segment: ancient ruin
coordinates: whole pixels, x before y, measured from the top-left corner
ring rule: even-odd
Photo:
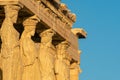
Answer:
[[[0,0],[0,80],[77,80],[79,79],[79,75],[81,71],[80,66],[80,58],[81,50],[79,50],[78,43],[78,39],[85,38],[86,38],[86,33],[83,29],[79,28],[72,28],[73,24],[76,20],[76,15],[69,10],[65,4],[60,1],[62,0]]]

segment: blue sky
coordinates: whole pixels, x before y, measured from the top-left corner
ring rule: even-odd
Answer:
[[[80,76],[80,80],[120,80],[120,0],[62,0],[62,2],[66,3],[69,8],[73,12],[77,15],[77,20],[73,27],[76,28],[76,27],[83,28],[87,31],[88,34],[86,39],[79,40],[79,44],[81,51],[82,49],[81,60],[81,67],[83,71],[83,72]]]

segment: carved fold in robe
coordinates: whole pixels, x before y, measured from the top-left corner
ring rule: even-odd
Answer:
[[[65,63],[63,59],[56,59],[55,64],[55,71],[57,80],[70,80],[70,73],[69,66]]]
[[[42,76],[42,80],[56,80],[55,77],[54,69],[55,59],[55,52],[56,54],[54,46],[51,44],[45,44],[45,45],[41,43],[40,45],[40,49],[39,54],[40,52],[39,56],[40,62],[40,67],[42,74],[41,72]]]
[[[79,68],[79,63],[78,65],[75,61],[75,63],[72,63],[70,67],[70,80],[74,80],[72,79],[76,80],[79,80],[79,74],[81,71],[80,66]]]
[[[23,71],[22,80],[29,80],[27,79],[32,80],[41,80],[41,75],[39,67],[39,62],[37,58],[38,53],[37,52],[36,47],[35,49],[35,44],[31,39],[26,37],[27,38],[21,39],[21,50],[23,65],[24,67],[23,68],[24,70]]]

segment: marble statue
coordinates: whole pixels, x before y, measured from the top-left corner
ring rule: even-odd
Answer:
[[[23,69],[23,74],[22,72],[23,76],[22,74],[22,80],[29,80],[27,79],[32,80],[41,80],[41,73],[39,67],[38,53],[36,48],[35,45],[35,44],[31,38],[33,35],[34,37],[35,31],[35,29],[38,22],[38,20],[36,16],[33,16],[28,18],[23,22],[24,30],[21,37],[20,42],[20,49],[22,57]]]
[[[57,46],[57,58],[55,62],[55,68],[56,80],[70,80],[70,71],[69,66],[66,62],[67,56],[66,52],[69,46],[67,41],[66,41],[59,43]]]
[[[81,70],[79,66],[78,62],[73,62],[70,66],[70,80],[79,80],[79,73],[81,73]]]
[[[82,71],[80,67],[80,60],[78,61],[72,61],[70,65],[70,80],[79,80],[79,73],[83,72]],[[81,54],[81,50],[78,50],[78,54],[80,55]]]
[[[22,80],[19,78],[20,76],[20,67],[21,69],[20,64],[21,66],[20,60],[19,45],[19,34],[15,28],[14,29],[14,24],[15,24],[17,20],[18,12],[20,9],[20,7],[15,5],[6,5],[5,7],[4,5],[5,14],[5,18],[2,24],[1,29],[1,37],[2,43],[1,50],[2,66],[3,76],[3,80]],[[19,75],[17,75],[18,73]],[[14,60],[15,59],[17,60]]]
[[[52,38],[55,33],[54,32],[52,29],[50,29],[43,31],[40,35],[41,39],[40,48],[39,55],[40,65],[41,63],[40,68],[42,76],[42,80],[57,80],[55,78],[54,69],[55,59],[56,53],[55,48],[52,44]]]
[[[79,51],[78,53],[78,37],[79,39],[83,38],[86,38],[87,34],[83,29],[77,28],[72,28],[73,23],[76,21],[76,15],[69,10],[66,4],[62,3],[61,0],[0,0],[0,80],[78,80],[79,72],[80,74],[81,70],[79,66],[80,64],[80,54],[76,54],[81,52]]]

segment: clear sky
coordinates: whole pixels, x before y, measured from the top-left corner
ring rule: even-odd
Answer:
[[[87,31],[87,35],[88,34],[86,39],[79,40],[80,49],[82,50],[81,59],[81,67],[83,71],[83,72],[80,76],[80,80],[120,80],[120,0],[62,0],[62,2],[66,3],[71,11],[75,13],[77,16],[77,20],[73,27],[81,28],[81,27],[85,29]]]

